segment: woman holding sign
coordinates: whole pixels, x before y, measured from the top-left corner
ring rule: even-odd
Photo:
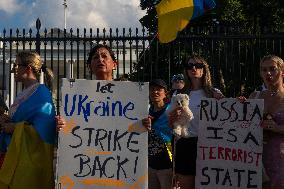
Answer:
[[[218,90],[212,87],[211,78],[209,67],[206,61],[202,57],[194,55],[194,56],[189,57],[187,61],[184,66],[184,72],[186,85],[183,92],[189,95],[190,100],[189,107],[193,113],[194,117],[189,128],[189,132],[190,134],[189,138],[181,138],[177,141],[176,146],[176,155],[175,159],[176,165],[175,164],[176,169],[175,170],[177,174],[177,179],[180,185],[181,189],[194,189],[195,187],[196,162],[197,154],[198,127],[199,123],[199,116],[200,102],[201,98],[206,97],[213,97],[219,99],[225,96]],[[177,110],[170,115],[170,123],[173,123],[177,118],[179,114]]]
[[[264,184],[263,188],[276,189],[284,189],[284,89],[283,85],[284,69],[284,65],[283,61],[280,57],[272,55],[268,55],[263,58],[260,62],[260,74],[263,80],[266,85],[267,89],[261,92],[255,92],[250,95],[250,98],[257,98],[264,99],[264,116],[262,124],[264,131],[263,158],[264,167],[266,171],[268,178],[268,182]]]
[[[55,109],[52,101],[52,97],[48,88],[44,85],[38,83],[41,72],[44,72],[47,81],[51,81],[52,76],[52,72],[45,67],[42,63],[40,57],[37,53],[23,51],[17,54],[15,63],[12,71],[15,75],[15,81],[23,83],[24,90],[19,94],[10,108],[9,113],[10,120],[4,119],[1,117],[0,121],[2,134],[1,136],[4,140],[1,151],[6,151],[6,154],[2,168],[0,170],[0,188],[7,188],[14,189],[23,188],[36,189],[40,188],[47,189],[54,187],[53,178],[53,154],[56,130],[55,117]]]

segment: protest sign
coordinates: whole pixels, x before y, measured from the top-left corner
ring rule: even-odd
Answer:
[[[148,142],[147,133],[140,120],[148,116],[148,83],[143,83],[112,81],[76,80],[73,82],[64,79],[62,89],[62,100],[61,115],[64,116],[67,123],[65,127],[60,131],[58,152],[57,175],[56,181],[58,186],[62,189],[81,189],[100,188],[105,189],[112,188],[147,188],[148,152]]]
[[[263,113],[263,100],[248,100],[242,103],[236,99],[230,98],[225,98],[220,100],[205,98],[201,100],[200,106],[198,144],[196,185],[196,189],[210,189],[214,188],[219,189],[253,188],[262,189],[262,129],[260,125]]]

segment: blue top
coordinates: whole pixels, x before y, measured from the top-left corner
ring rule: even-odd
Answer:
[[[31,124],[35,129],[40,136],[41,139],[46,143],[50,144],[54,144],[55,140],[56,129],[55,114],[55,108],[52,101],[52,96],[50,92],[46,86],[42,84],[39,84],[36,90],[26,99],[21,103],[19,105],[16,111],[11,118],[14,123],[25,121]],[[12,135],[2,132],[0,134],[0,151],[6,151],[8,146],[10,143]]]

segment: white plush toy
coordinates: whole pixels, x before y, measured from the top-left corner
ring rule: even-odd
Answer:
[[[188,129],[190,126],[190,122],[193,118],[193,114],[192,112],[189,108],[189,96],[186,94],[179,94],[172,96],[170,106],[168,110],[167,111],[167,115],[174,110],[179,107],[182,107],[183,110],[182,110],[178,120],[176,120],[173,124],[174,128],[173,129],[174,134],[178,137],[182,137],[185,138],[189,137],[190,133],[189,134]]]

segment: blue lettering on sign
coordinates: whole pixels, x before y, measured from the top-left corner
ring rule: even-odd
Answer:
[[[90,100],[88,95],[80,95],[74,94],[73,96],[69,96],[69,94],[66,94],[64,100],[65,98],[64,107],[64,112],[66,116],[73,116],[75,112],[75,114],[79,116],[83,115],[85,121],[88,122],[89,120],[88,118],[92,115],[103,117],[116,117],[114,116],[124,117],[130,120],[138,120],[138,118],[136,117],[132,117],[133,115],[133,111],[135,108],[135,106],[133,102],[129,102],[125,104],[118,100],[116,101],[112,101],[110,97],[107,97],[105,101],[101,101],[95,102],[94,100]],[[69,99],[72,99],[72,102],[69,102]],[[91,107],[92,102],[93,106]]]

